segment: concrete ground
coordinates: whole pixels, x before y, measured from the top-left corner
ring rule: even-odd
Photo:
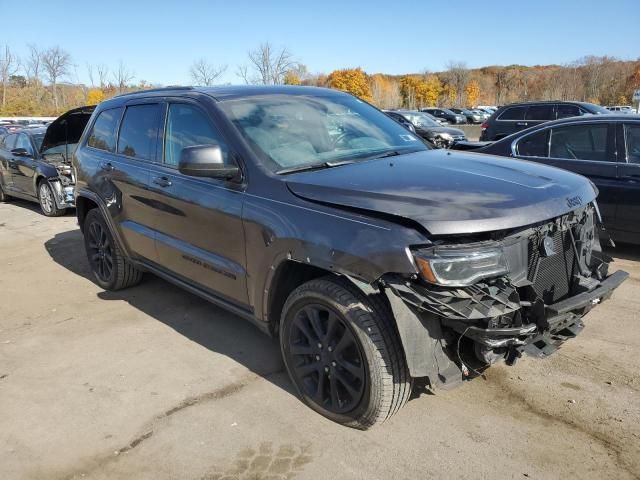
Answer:
[[[615,267],[630,271],[631,277],[612,297],[587,316],[585,332],[547,360],[522,359],[515,367],[498,366],[489,370],[486,380],[477,379],[457,389],[430,394],[417,386],[412,399],[400,413],[380,427],[364,432],[338,426],[311,411],[296,398],[282,365],[277,344],[249,324],[149,274],[140,286],[114,294],[103,291],[90,280],[81,236],[73,216],[49,219],[39,214],[36,205],[18,201],[0,205],[0,479],[278,479],[289,478],[312,479],[535,478],[640,479],[640,377],[637,364],[640,357],[640,257],[630,248],[617,250]]]

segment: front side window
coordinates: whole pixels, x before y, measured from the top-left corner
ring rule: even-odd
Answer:
[[[13,149],[15,144],[17,135],[15,134],[10,134],[6,136],[5,136],[3,140],[3,143],[4,149],[9,150],[9,151]]]
[[[117,124],[120,118],[122,109],[120,108],[114,108],[116,109],[103,110],[98,116],[92,128],[87,141],[87,145],[94,148],[111,152],[115,152],[116,140],[116,132]]]
[[[154,160],[156,151],[157,140],[160,127],[161,109],[159,104],[145,104],[141,105],[127,106],[120,130],[117,152],[124,155],[138,159],[145,160]]]
[[[19,134],[14,148],[18,149],[19,148],[26,150],[26,151],[29,155],[33,156],[33,148],[31,142],[29,138],[26,134]]]
[[[166,125],[164,163],[173,166],[177,166],[183,148],[191,146],[216,144],[222,146],[221,147],[226,164],[228,151],[225,143],[219,133],[212,127],[208,118],[200,109],[186,104],[170,104],[168,111],[168,115]]]
[[[552,119],[553,115],[553,105],[534,105],[529,107],[525,115],[525,120],[538,120],[547,121]]]
[[[557,107],[557,119],[567,118],[569,117],[578,116],[582,114],[582,113],[579,107],[575,105],[559,104]]]
[[[550,157],[554,158],[602,161],[607,161],[607,142],[608,124],[581,124],[577,125],[553,128],[551,132],[550,145]]]
[[[640,125],[636,124],[626,124],[624,128],[625,128],[625,138],[627,157],[628,162],[636,163],[640,163]]]
[[[543,157],[547,157],[548,149],[548,130],[545,130],[529,135],[520,140],[517,145],[517,152],[519,156]]]
[[[388,116],[355,97],[344,95],[309,96],[303,95],[265,95],[226,100],[218,103],[229,120],[234,124],[266,166],[276,172],[284,173],[292,170],[314,166],[328,166],[332,162],[363,160],[389,154],[400,154],[429,149],[421,140]]]
[[[523,120],[525,115],[526,107],[519,106],[521,107],[510,107],[504,110],[500,116],[499,115],[499,120]]]

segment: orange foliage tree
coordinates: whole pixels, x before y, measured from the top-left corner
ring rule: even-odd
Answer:
[[[474,79],[469,82],[465,87],[465,91],[467,103],[468,106],[475,106],[480,95],[480,87],[478,82]]]
[[[331,72],[327,79],[327,83],[330,88],[341,90],[352,94],[366,101],[372,101],[372,92],[366,73],[360,68],[356,68],[354,69],[342,69]]]

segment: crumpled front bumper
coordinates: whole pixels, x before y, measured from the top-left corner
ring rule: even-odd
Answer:
[[[59,179],[50,179],[49,182],[53,189],[55,201],[56,201],[57,208],[61,209],[70,208],[75,208],[74,183],[67,183],[66,185]]]

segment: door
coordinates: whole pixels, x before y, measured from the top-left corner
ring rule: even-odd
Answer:
[[[207,113],[196,104],[181,102],[169,103],[167,107],[162,162],[151,166],[150,189],[153,193],[153,204],[155,208],[156,247],[160,266],[185,280],[238,305],[247,305],[245,243],[241,214],[244,195],[240,184],[229,181],[200,177],[192,177],[181,174],[177,168],[181,152],[184,147],[197,145],[220,144],[226,160],[232,162],[227,144]]]
[[[550,165],[577,173],[586,176],[597,186],[599,193],[597,200],[606,228],[614,228],[616,220],[617,192],[617,167],[615,151],[615,125],[606,122],[590,123],[580,123],[543,129],[519,139],[516,145],[516,152],[518,157]]]
[[[529,124],[525,120],[525,115],[527,111],[527,107],[523,106],[516,106],[512,107],[507,107],[499,116],[496,120],[490,123],[486,139],[491,141],[503,138],[517,131],[528,128]]]
[[[23,133],[18,133],[14,149],[24,149],[27,155],[19,155],[13,154],[14,163],[14,167],[12,171],[13,181],[13,187],[15,191],[24,195],[33,196],[38,196],[35,190],[34,179],[37,159],[35,157],[37,154],[32,144],[30,137]]]
[[[16,134],[10,134],[0,138],[0,181],[4,190],[9,191],[13,190],[13,179],[12,170],[13,172],[15,162],[11,151],[15,143],[17,136]]]
[[[619,144],[620,163],[618,168],[619,180],[619,204],[617,212],[617,230],[621,233],[615,237],[623,241],[640,242],[640,123],[628,123],[620,127]]]

